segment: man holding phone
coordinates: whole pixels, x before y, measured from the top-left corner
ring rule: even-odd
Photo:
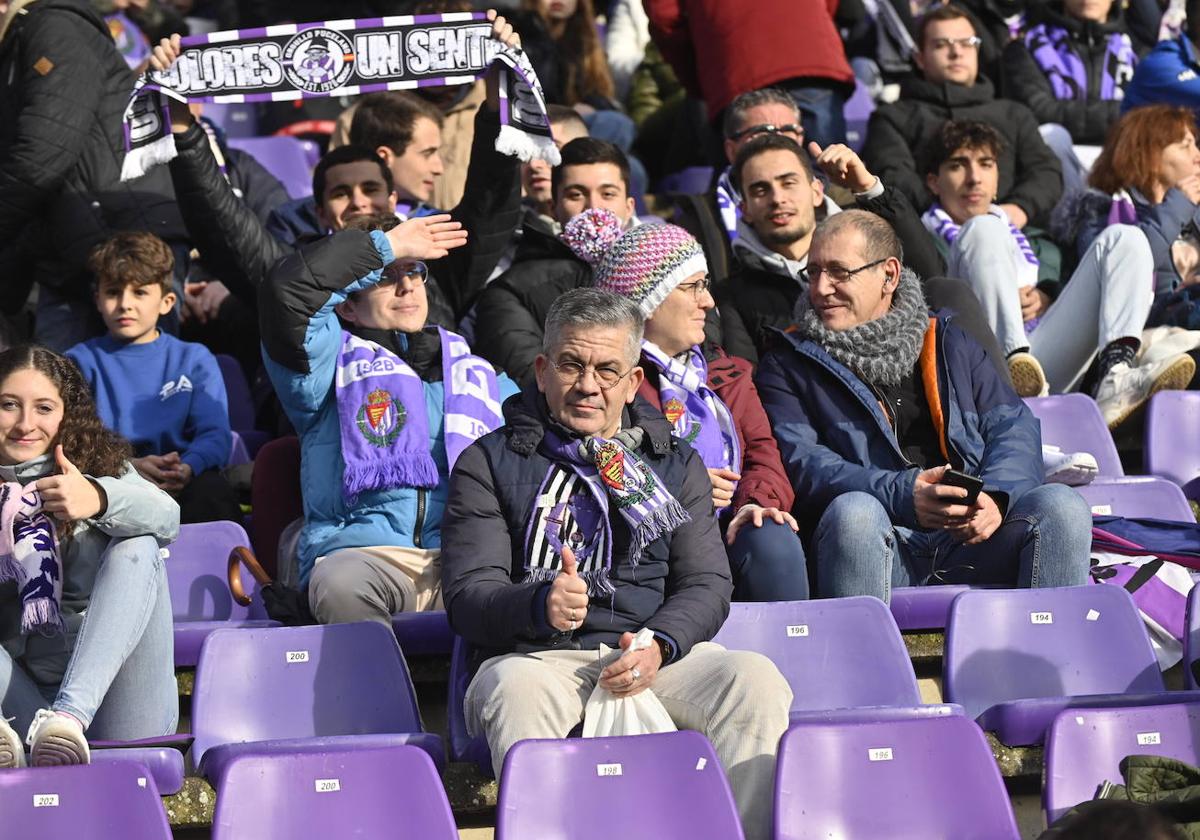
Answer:
[[[794,513],[809,537],[809,557],[815,557],[819,596],[873,595],[887,602],[893,587],[948,583],[988,583],[1024,587],[1083,585],[1089,564],[1091,518],[1088,506],[1076,492],[1062,485],[1044,485],[1039,422],[991,364],[981,346],[956,325],[953,312],[929,313],[916,274],[903,267],[900,242],[888,222],[868,212],[853,210],[827,218],[814,232],[807,268],[808,294],[797,299],[793,329],[779,337],[759,366],[757,385],[797,495]]]

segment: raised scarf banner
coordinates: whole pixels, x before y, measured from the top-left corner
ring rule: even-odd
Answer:
[[[288,24],[213,33],[183,38],[180,58],[166,71],[145,73],[138,81],[124,117],[126,149],[122,180],[136,178],[155,165],[170,161],[175,155],[166,97],[182,101],[225,103],[283,101],[473,83],[497,62],[501,68],[499,84],[501,130],[495,147],[500,152],[527,160],[540,158],[556,166],[561,160],[551,135],[544,94],[527,54],[491,38],[491,24],[483,13],[446,13]]]

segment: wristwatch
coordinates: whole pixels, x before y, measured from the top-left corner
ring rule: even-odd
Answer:
[[[670,647],[666,640],[661,637],[656,636],[654,639],[658,646],[659,646],[661,658],[661,665],[665,666],[668,662],[670,658]]]

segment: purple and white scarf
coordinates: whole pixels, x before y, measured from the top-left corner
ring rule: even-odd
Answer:
[[[1082,100],[1088,98],[1088,81],[1086,68],[1081,58],[1071,48],[1071,35],[1066,29],[1041,23],[1028,30],[1024,37],[1025,45],[1034,60],[1049,80],[1055,97],[1060,100]],[[1132,78],[1137,59],[1129,35],[1115,32],[1108,36],[1102,70],[1099,95],[1101,100],[1121,100],[1124,94],[1123,87]]]
[[[664,486],[659,478],[637,453],[645,432],[639,427],[631,427],[610,438],[563,439],[547,430],[541,449],[554,461],[540,487],[526,533],[526,581],[552,581],[561,568],[561,552],[564,542],[572,547],[581,577],[587,584],[590,597],[612,596],[614,588],[609,577],[612,561],[611,507],[615,507],[631,531],[630,564],[637,566],[648,544],[690,521],[690,515]]]
[[[343,461],[343,495],[351,505],[364,490],[400,487],[437,487],[440,476],[432,456],[423,381],[411,367],[388,349],[344,331],[335,383]],[[450,470],[463,450],[474,440],[503,425],[497,376],[490,364],[471,353],[462,337],[439,328],[442,356],[444,407],[444,438]]]
[[[46,635],[64,631],[61,610],[63,569],[58,550],[57,537],[53,520],[43,511],[41,494],[32,483],[24,487],[15,481],[0,485],[0,582],[15,579],[22,603],[21,632],[26,634],[36,631]]]
[[[659,370],[659,395],[663,414],[672,425],[675,436],[689,443],[700,455],[706,466],[711,469],[727,469],[740,473],[741,463],[741,450],[736,428],[729,408],[707,384],[708,373],[707,362],[701,349],[693,346],[682,358],[669,356],[654,343],[643,340],[641,354]]]
[[[167,100],[231,103],[295,100],[471,83],[484,75],[493,64],[500,64],[499,104],[501,128],[496,144],[497,151],[528,161],[537,157],[557,166],[561,159],[551,135],[544,94],[531,62],[523,50],[509,48],[490,37],[491,25],[483,13],[468,12],[313,22],[226,31],[183,38],[183,54],[166,72],[150,72],[139,78],[124,116],[126,153],[121,178],[128,181],[175,157]]]

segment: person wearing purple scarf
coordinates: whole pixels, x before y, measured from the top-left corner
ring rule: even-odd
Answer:
[[[471,352],[464,339],[442,328],[427,327],[426,260],[438,259],[466,242],[467,232],[447,215],[418,217],[401,223],[388,213],[358,217],[348,229],[303,247],[277,264],[260,295],[260,318],[267,372],[300,439],[304,526],[297,545],[299,583],[308,596],[313,615],[324,624],[372,620],[390,625],[395,612],[441,609],[439,565],[442,514],[450,471],[462,450],[475,439],[502,424],[500,404],[517,386]]]
[[[665,417],[637,395],[645,373],[639,362],[644,317],[629,299],[599,289],[581,288],[563,293],[548,310],[542,353],[535,360],[535,384],[505,404],[506,426],[466,447],[454,471],[443,526],[442,576],[447,612],[452,627],[474,650],[476,669],[465,694],[464,711],[469,734],[486,737],[497,778],[510,745],[527,738],[563,738],[583,719],[587,697],[597,685],[622,698],[651,689],[677,726],[706,734],[728,774],[747,840],[770,837],[774,767],[779,737],[787,727],[791,690],[774,665],[758,653],[727,650],[711,641],[727,616],[732,585],[712,500],[712,488],[701,453],[675,436]],[[649,629],[657,643],[633,650],[634,633]],[[606,656],[600,645],[621,649]]]
[[[735,581],[735,600],[805,600],[810,592],[804,552],[791,511],[794,495],[752,379],[752,366],[705,341],[704,326],[707,312],[714,308],[706,260],[698,242],[683,229],[666,223],[635,227],[616,238],[594,269],[595,286],[631,299],[647,319],[640,364],[645,374],[638,393],[663,412],[678,437],[693,445],[707,466]],[[620,222],[604,210],[589,210],[568,224],[563,237],[571,244],[582,219],[593,214],[601,225],[606,214],[610,230]]]

